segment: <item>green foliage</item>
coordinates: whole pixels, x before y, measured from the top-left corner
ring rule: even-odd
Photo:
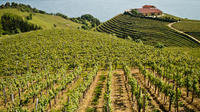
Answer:
[[[92,101],[92,105],[94,105],[94,106],[98,104],[98,101],[100,97],[102,90],[103,86],[103,82],[104,82],[106,78],[105,75],[101,75],[100,78],[99,82],[98,80],[98,85],[96,87],[94,91],[94,95]]]
[[[129,15],[135,17],[143,18],[148,19],[160,21],[165,22],[177,22],[178,20],[176,18],[172,17],[165,16],[163,17],[156,17],[158,16],[154,17],[145,16],[137,11],[137,9],[134,9],[129,12],[124,12],[124,14]]]
[[[8,2],[4,5],[3,3],[0,7],[0,9],[11,8],[15,8],[23,12],[32,12],[36,13],[47,14],[45,11],[39,10],[35,8],[33,8],[29,5],[21,4],[20,2],[20,4],[13,2],[12,3]]]
[[[194,20],[186,20],[173,24],[173,27],[177,29],[193,36],[197,39],[200,40],[200,21]]]
[[[83,24],[82,27],[82,29],[87,30],[95,27],[99,25],[100,25],[100,21],[96,18],[89,14],[84,14],[86,15],[82,15],[81,17],[74,18],[70,18],[70,20],[72,20],[74,22],[78,23]]]
[[[132,16],[125,14],[120,14],[115,17],[105,22],[97,27],[96,30],[100,32],[106,32],[104,33],[114,34],[118,37],[123,38],[131,37],[134,41],[138,39],[142,40],[143,43],[149,45],[156,46],[156,42],[157,44],[158,42],[163,44],[167,47],[171,46],[174,47],[199,47],[200,45],[197,43],[196,43],[187,37],[176,32],[167,27],[168,22],[164,22],[155,20],[137,17]]]
[[[89,30],[89,27],[86,25],[82,25],[81,28],[85,30]]]
[[[4,32],[4,34],[14,34],[22,32],[27,32],[33,30],[42,29],[36,25],[31,24],[26,21],[24,21],[22,17],[9,13],[5,13],[1,18],[1,22]]]
[[[10,8],[17,9],[22,12],[35,13],[45,14],[58,16],[64,18],[64,19],[68,19],[69,18],[65,15],[60,13],[53,14],[55,13],[48,13],[44,11],[34,8],[33,8],[29,5],[27,5],[19,3],[19,4],[14,2],[10,3],[10,2],[5,3],[7,4],[2,4],[0,7],[0,9],[9,9]],[[31,16],[30,15],[26,17],[28,18],[26,19],[31,20]]]
[[[59,16],[65,19],[69,19],[67,18],[69,17],[61,13],[57,13],[54,15]]]
[[[92,107],[88,107],[86,110],[86,112],[96,112],[96,108]]]
[[[96,32],[73,29],[53,29],[49,30],[42,30],[9,36],[6,38],[0,38],[0,72],[2,77],[0,83],[0,94],[3,94],[3,90],[5,87],[7,99],[13,93],[17,93],[18,89],[27,91],[21,96],[21,101],[18,94],[15,98],[15,106],[18,107],[26,105],[30,100],[39,96],[38,109],[39,111],[43,111],[47,109],[48,102],[52,100],[60,91],[68,89],[66,87],[77,78],[80,80],[72,86],[76,86],[68,91],[66,94],[70,100],[66,101],[62,110],[69,111],[76,111],[79,106],[81,97],[83,98],[84,93],[91,84],[98,71],[104,68],[109,69],[109,75],[107,79],[106,102],[109,104],[105,104],[112,110],[110,105],[111,103],[110,96],[111,89],[112,66],[119,68],[125,64],[124,69],[128,82],[131,87],[131,91],[138,100],[137,101],[140,108],[144,107],[143,98],[146,102],[146,91],[138,85],[137,80],[133,78],[128,66],[133,67],[138,67],[145,78],[149,80],[151,84],[157,87],[159,91],[167,96],[170,96],[172,103],[177,96],[179,99],[181,92],[175,92],[171,83],[164,82],[161,78],[166,78],[169,80],[174,80],[181,87],[186,85],[187,79],[182,73],[188,73],[188,69],[185,69],[185,65],[193,70],[190,79],[194,79],[189,82],[190,90],[194,91],[194,95],[199,94],[199,82],[200,71],[199,73],[200,60],[198,59],[182,53],[176,53],[158,49],[154,47],[137,43],[133,41],[117,38],[111,35]],[[148,65],[153,70],[157,71],[158,77],[153,72],[149,72],[145,69]],[[45,90],[46,89],[49,94],[40,96],[40,91]],[[100,85],[95,93],[100,93],[99,91]],[[101,81],[106,80],[102,76]],[[99,97],[95,97],[95,102],[97,99]],[[91,70],[87,70],[87,68],[91,68]],[[175,70],[178,73],[174,73]],[[86,70],[86,72],[82,71]],[[11,101],[9,101],[10,105]]]
[[[88,14],[84,14],[86,15],[82,15],[81,18],[81,19],[86,20],[90,22],[93,28],[94,27],[100,25],[100,21],[96,18],[95,19],[92,15]]]
[[[3,31],[2,25],[0,24],[0,37],[2,35]],[[1,19],[0,22],[1,23]]]
[[[32,14],[28,14],[30,15],[25,18],[28,20],[32,20]]]
[[[158,42],[155,47],[158,48],[164,48],[165,46],[161,43]]]
[[[132,11],[131,9],[131,14],[139,17],[144,15],[142,15],[142,14],[137,11],[137,9],[133,9]]]

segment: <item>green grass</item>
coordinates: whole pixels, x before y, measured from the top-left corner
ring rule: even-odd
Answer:
[[[172,26],[175,28],[189,34],[193,36],[199,40],[200,40],[200,21],[196,20],[184,20],[186,21],[182,21],[175,24]]]
[[[67,20],[61,17],[57,16],[50,15],[37,13],[32,13],[33,15],[33,19],[28,21],[31,23],[36,24],[40,26],[44,29],[50,29],[54,27],[54,23],[55,24],[57,28],[65,28],[67,27],[72,28],[76,28],[80,26],[81,26],[81,25],[71,21],[72,20]],[[23,12],[16,9],[11,8],[9,9],[1,9],[0,12],[0,17],[5,13],[12,13],[20,16],[24,18],[24,19],[31,13],[25,12]]]
[[[173,18],[177,20],[187,20],[187,19],[175,16],[170,14],[164,13],[162,17],[160,18],[166,17]]]
[[[125,36],[129,36],[133,38],[134,39],[140,39],[142,40],[144,44],[153,45],[151,46],[156,46],[158,42],[163,44],[168,47],[170,46],[173,47],[199,47],[200,45],[187,37],[178,33],[171,29],[167,27],[168,22],[163,22],[154,20],[146,19],[141,18],[133,17],[129,15],[120,14],[97,27],[96,30],[100,32],[106,32],[104,33],[114,34],[119,37],[124,38]]]

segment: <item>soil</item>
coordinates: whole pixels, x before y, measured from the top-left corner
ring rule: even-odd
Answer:
[[[128,92],[125,85],[124,73],[123,70],[116,70],[113,75],[112,78],[111,82],[112,82],[111,88],[112,87],[111,93],[112,107],[114,112],[131,112],[133,111],[131,103]]]
[[[99,100],[98,104],[96,108],[97,108],[97,112],[105,112],[103,111],[104,109],[104,95],[106,91],[106,86],[107,80],[105,80],[103,84],[102,92],[100,97]],[[106,72],[106,74],[107,74],[107,73]]]
[[[90,103],[92,99],[92,98],[95,88],[96,87],[101,74],[101,72],[100,70],[97,74],[96,78],[95,79],[92,83],[89,89],[86,94],[86,95],[82,100],[80,104],[79,109],[77,109],[77,112],[85,112],[85,111],[90,104]]]

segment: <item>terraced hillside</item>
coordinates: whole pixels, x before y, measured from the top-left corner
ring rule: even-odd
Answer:
[[[174,24],[173,27],[186,33],[190,35],[195,37],[196,39],[200,40],[200,21],[194,20],[185,20]]]
[[[199,44],[181,34],[178,33],[173,30],[168,28],[167,26],[168,22],[164,22],[153,20],[141,18],[133,17],[129,15],[121,14],[120,14],[115,17],[107,21],[96,28],[97,31],[106,33],[113,34],[121,38],[126,38],[129,36],[133,38],[134,40],[139,39],[140,39],[146,44],[155,46],[157,43],[161,43],[165,45],[166,46],[193,47],[199,47]]]

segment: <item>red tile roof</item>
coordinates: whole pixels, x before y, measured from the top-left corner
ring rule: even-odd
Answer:
[[[151,5],[144,5],[143,8],[157,8],[155,6]]]
[[[139,13],[144,13],[142,14],[151,13],[162,13],[162,11],[156,8],[140,8],[138,9],[137,9]]]

